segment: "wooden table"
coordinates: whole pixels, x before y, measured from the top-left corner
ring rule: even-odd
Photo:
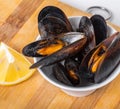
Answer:
[[[11,86],[0,86],[0,109],[120,109],[120,76],[119,76],[112,82],[108,85],[98,90],[94,93],[89,96],[80,98],[72,97],[67,95],[61,91],[61,90],[47,82],[40,74],[39,74],[37,70],[32,77],[25,81],[17,85]],[[24,46],[32,41],[34,41],[36,37],[39,33],[38,34],[37,23],[37,17],[40,10],[45,6],[50,5],[54,5],[60,7],[65,12],[67,16],[84,15],[89,15],[84,12],[78,10],[67,5],[61,3],[56,0],[0,0],[0,41],[2,41],[7,44],[21,53],[21,51]],[[116,30],[120,31],[120,28],[114,25],[113,25],[116,29]],[[29,58],[30,61],[33,62],[33,60]]]

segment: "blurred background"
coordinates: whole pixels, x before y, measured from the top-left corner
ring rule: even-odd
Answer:
[[[118,25],[116,26],[120,26],[120,0],[58,0],[60,1],[70,5],[84,11],[87,11],[88,8],[92,6],[99,6],[107,8],[110,12],[111,10],[112,15],[111,19],[108,20],[112,22],[112,23]],[[104,14],[106,13],[101,13]]]

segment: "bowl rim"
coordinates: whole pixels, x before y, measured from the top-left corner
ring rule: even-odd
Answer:
[[[63,85],[58,83],[51,79],[47,76],[45,75],[43,71],[39,68],[37,68],[38,72],[49,82],[55,86],[65,90],[74,91],[88,91],[95,90],[104,86],[108,84],[118,76],[120,72],[120,63],[115,70],[114,69],[113,74],[112,72],[110,76],[109,74],[109,77],[102,82],[97,84],[95,84],[88,86],[77,87],[65,85],[63,83]],[[67,18],[70,19],[79,18],[79,19],[83,16],[71,16]],[[117,32],[113,27],[108,24],[107,24],[111,29],[112,31]],[[37,58],[34,58],[34,62],[37,62]],[[36,39],[37,41],[40,36],[39,34]]]

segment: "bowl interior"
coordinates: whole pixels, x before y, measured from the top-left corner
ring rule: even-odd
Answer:
[[[118,65],[118,67],[114,70],[115,71],[111,73],[111,75],[102,82],[98,84],[94,84],[89,86],[75,87],[66,85],[60,82],[54,77],[52,69],[53,65],[49,66],[39,69],[41,68],[38,68],[39,73],[48,81],[54,85],[60,88],[68,90],[77,91],[86,91],[96,89],[101,87],[109,83],[110,82],[119,74],[120,70],[120,65]],[[73,17],[69,17],[69,20],[73,28],[74,29],[78,28],[79,23],[81,18],[81,16],[75,16]],[[110,26],[108,24],[108,36],[116,32],[116,30]],[[34,58],[34,62],[36,62],[41,58]],[[40,36],[38,36],[36,40],[40,39]]]

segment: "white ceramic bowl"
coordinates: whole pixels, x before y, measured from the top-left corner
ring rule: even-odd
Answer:
[[[114,71],[113,73],[112,71],[112,74],[102,82],[98,84],[92,84],[94,85],[80,87],[68,86],[64,84],[63,84],[56,79],[53,75],[52,70],[52,66],[48,66],[44,68],[40,69],[38,68],[39,73],[49,82],[59,88],[63,90],[61,91],[63,91],[69,95],[78,97],[85,96],[89,95],[90,94],[96,90],[97,89],[102,87],[106,85],[116,78],[119,75],[120,71],[120,64]],[[80,19],[81,19],[81,16],[75,16],[73,17],[69,17],[69,20],[73,28],[74,28],[78,27]],[[108,25],[109,34],[112,34],[116,32],[116,30],[109,26]],[[38,58],[34,58],[34,62],[36,62],[40,59]],[[39,36],[38,35],[37,40],[41,37]]]

